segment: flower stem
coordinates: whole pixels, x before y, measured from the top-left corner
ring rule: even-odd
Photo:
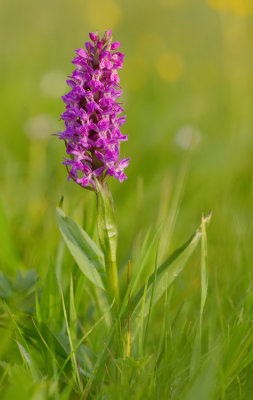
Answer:
[[[118,307],[119,303],[119,289],[118,280],[117,263],[116,261],[105,259],[105,263],[107,276],[108,284],[108,289],[109,295],[112,301],[114,298],[116,307]]]
[[[101,247],[103,251],[105,260],[105,267],[107,279],[107,288],[109,297],[111,301],[115,300],[116,308],[119,304],[119,300],[120,296],[119,291],[118,277],[116,251],[117,253],[117,236],[118,236],[116,223],[115,222],[112,200],[108,187],[103,187],[96,178],[97,200],[97,219],[98,235]]]

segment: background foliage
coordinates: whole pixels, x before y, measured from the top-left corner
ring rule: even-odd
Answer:
[[[244,367],[241,353],[232,354],[246,338],[252,338],[251,319],[253,234],[252,201],[253,193],[252,168],[253,41],[253,4],[251,0],[140,0],[54,1],[9,0],[0,3],[0,34],[2,39],[0,69],[1,142],[0,173],[0,271],[14,279],[17,270],[26,271],[37,270],[42,288],[49,268],[57,268],[63,250],[63,281],[67,284],[71,272],[75,275],[75,264],[67,250],[62,248],[55,215],[55,208],[63,194],[65,212],[84,225],[88,232],[94,234],[95,201],[92,195],[66,179],[66,171],[61,164],[65,146],[52,135],[64,125],[58,117],[64,108],[61,97],[68,90],[64,80],[72,70],[71,60],[75,49],[82,46],[87,39],[89,31],[112,29],[114,38],[122,42],[122,50],[126,55],[125,67],[120,74],[128,123],[123,128],[124,133],[129,133],[129,141],[122,144],[121,153],[132,158],[127,172],[128,181],[120,184],[111,180],[110,185],[114,198],[119,231],[118,257],[123,281],[126,262],[138,253],[141,241],[150,225],[154,228],[166,220],[166,233],[161,239],[161,260],[188,238],[200,221],[202,212],[213,211],[212,223],[208,229],[209,287],[204,321],[206,328],[206,349],[216,336],[223,335],[228,339],[222,350],[233,358],[223,361],[232,367],[235,359],[241,365],[230,385],[224,384],[224,398],[249,398],[252,370],[250,343],[244,349],[249,361]],[[200,294],[200,254],[195,252],[183,273],[176,281],[171,296],[171,312],[175,315],[180,305],[186,304],[184,314],[188,324],[195,324],[199,310]],[[15,364],[19,356],[14,348],[13,335],[0,324],[2,371],[4,380],[5,363]],[[159,307],[153,317],[150,345],[153,350],[159,334],[162,311]],[[30,379],[21,370],[15,374],[17,388]],[[13,286],[12,292],[16,301],[26,302],[21,288]],[[174,357],[178,371],[189,365],[189,360]],[[212,377],[212,365],[207,364],[202,381],[205,388],[205,376]],[[233,331],[241,322],[245,327],[233,337]],[[138,386],[140,394],[145,386],[143,377]],[[8,398],[16,397],[13,386]],[[118,388],[114,387],[109,397],[117,394]],[[153,264],[145,269],[147,273],[153,271]],[[29,279],[34,280],[32,274],[26,283],[29,293]],[[194,396],[194,384],[189,395]],[[172,385],[177,386],[176,378]]]

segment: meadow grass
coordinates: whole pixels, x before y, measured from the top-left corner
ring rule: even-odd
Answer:
[[[0,68],[1,143],[0,174],[0,398],[4,400],[89,399],[117,399],[248,400],[253,398],[252,258],[253,145],[251,105],[253,101],[252,54],[252,15],[248,1],[224,2],[222,10],[217,1],[183,0],[136,0],[135,3],[97,0],[99,12],[94,13],[92,2],[63,0],[61,4],[47,0],[40,2],[14,0],[1,4],[1,36],[5,38]],[[61,165],[64,148],[51,134],[63,127],[56,117],[64,110],[60,97],[66,90],[63,81],[70,72],[73,49],[83,45],[87,32],[111,28],[124,46],[126,66],[121,75],[127,119],[124,132],[130,135],[123,152],[131,157],[127,183],[110,182],[119,234],[118,258],[122,309],[115,315],[113,302],[108,302],[101,289],[87,279],[61,236],[55,210],[62,196],[64,213],[81,226],[98,246],[95,196],[66,181],[66,171]],[[203,217],[212,209],[212,217],[208,226]],[[198,240],[192,242],[196,228]],[[171,68],[162,68],[166,60]]]
[[[137,399],[145,397],[152,399],[242,399],[250,398],[251,389],[250,382],[252,359],[252,294],[250,287],[237,305],[229,295],[222,299],[220,284],[217,277],[217,271],[209,277],[208,267],[206,226],[211,216],[202,219],[199,228],[189,240],[158,266],[159,253],[166,253],[161,239],[178,212],[178,206],[173,206],[165,223],[152,226],[147,232],[141,232],[142,241],[133,242],[131,255],[127,264],[123,262],[120,268],[121,307],[117,315],[111,312],[114,305],[109,305],[100,288],[89,281],[75,263],[61,239],[55,259],[51,264],[44,279],[40,279],[35,271],[24,273],[17,272],[16,278],[11,278],[1,273],[1,368],[1,399],[13,399],[19,396],[23,399],[61,399],[78,398],[111,399],[132,397]],[[90,213],[84,217],[87,231],[96,241],[96,233],[93,219],[97,217]],[[193,268],[197,271],[195,281],[189,279],[189,273]],[[72,221],[72,227],[78,226]]]

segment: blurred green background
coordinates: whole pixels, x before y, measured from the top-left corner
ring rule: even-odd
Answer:
[[[121,84],[124,91],[123,101],[127,116],[127,123],[123,128],[124,133],[129,133],[129,141],[121,145],[121,154],[132,158],[127,172],[128,180],[121,184],[111,179],[110,184],[114,198],[119,230],[119,259],[122,263],[131,253],[132,243],[138,232],[163,219],[168,209],[174,206],[179,212],[170,225],[173,229],[168,244],[168,250],[180,244],[199,223],[202,212],[213,210],[213,220],[208,232],[210,273],[217,271],[220,280],[230,295],[233,287],[239,298],[250,282],[253,232],[252,207],[253,188],[252,181],[252,159],[253,141],[252,128],[253,80],[252,76],[253,58],[253,2],[249,0],[124,0],[69,1],[65,0],[24,1],[2,0],[0,4],[0,26],[1,48],[0,75],[1,136],[0,179],[1,190],[0,221],[0,263],[2,271],[12,274],[17,269],[36,269],[43,277],[50,264],[54,264],[60,236],[56,222],[55,209],[62,194],[65,198],[64,209],[79,220],[83,207],[93,214],[95,201],[92,195],[71,182],[67,182],[67,173],[62,163],[64,144],[51,134],[64,128],[59,115],[65,110],[61,97],[68,89],[65,80],[73,69],[72,61],[75,49],[83,46],[90,32],[112,29],[114,39],[122,42],[122,50],[126,56],[124,69],[120,72]],[[191,287],[199,285],[198,273],[190,270],[184,275],[190,277]]]

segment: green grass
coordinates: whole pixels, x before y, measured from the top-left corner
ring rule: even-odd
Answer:
[[[248,400],[253,397],[252,244],[253,165],[252,106],[253,102],[252,51],[253,15],[245,9],[218,10],[211,7],[216,1],[185,0],[105,1],[105,10],[100,0],[95,14],[90,1],[19,1],[14,0],[0,4],[0,34],[4,40],[0,65],[1,94],[0,207],[0,398],[29,400],[64,399],[132,399],[215,400]],[[122,155],[131,156],[127,183],[109,182],[114,199],[118,233],[118,260],[122,311],[114,316],[114,304],[108,303],[103,290],[103,263],[98,251],[95,196],[66,180],[66,171],[61,164],[65,146],[49,134],[62,127],[59,117],[64,108],[60,97],[67,90],[62,79],[72,71],[71,61],[75,49],[82,46],[90,31],[112,28],[115,40],[120,40],[127,59],[121,76],[127,120],[123,133],[129,133],[129,141],[122,144]],[[62,239],[55,210],[63,194],[65,214],[83,228],[91,238],[94,257],[89,258],[84,246],[80,261]],[[184,244],[198,226],[198,242],[189,247],[171,264],[173,252]],[[183,73],[171,82],[165,80],[173,76],[173,62],[163,70],[161,61],[169,56],[172,61],[181,60]],[[86,274],[99,259],[101,264],[91,283]],[[208,227],[202,223],[201,214],[207,215],[211,208],[213,216]],[[196,141],[188,150],[184,148],[193,131]],[[52,72],[58,83],[50,81]]]
[[[1,369],[2,399],[10,399],[20,395],[20,385],[22,385],[22,399],[95,398],[142,398],[144,391],[147,398],[203,399],[246,398],[252,392],[249,384],[253,357],[252,345],[253,335],[251,319],[252,303],[252,293],[249,289],[236,306],[231,298],[221,300],[217,282],[211,282],[208,290],[208,279],[206,227],[208,220],[203,218],[199,230],[158,267],[160,237],[164,236],[161,228],[150,233],[146,238],[137,259],[133,256],[130,263],[137,268],[131,271],[128,283],[124,276],[128,266],[123,264],[121,270],[121,308],[116,318],[111,306],[106,304],[102,288],[86,278],[82,270],[71,259],[72,267],[63,278],[62,273],[56,276],[55,264],[50,265],[45,279],[41,281],[33,270],[23,276],[19,271],[15,279],[1,275],[1,342],[0,351],[2,355]],[[182,282],[183,269],[194,265],[198,266],[201,283],[197,290],[192,283],[184,290],[175,284]],[[74,230],[74,222],[67,219],[77,243],[82,243],[78,238],[81,232]],[[67,250],[60,263],[69,262]],[[201,244],[193,259],[191,256],[200,240]],[[224,306],[230,309],[226,316]]]

